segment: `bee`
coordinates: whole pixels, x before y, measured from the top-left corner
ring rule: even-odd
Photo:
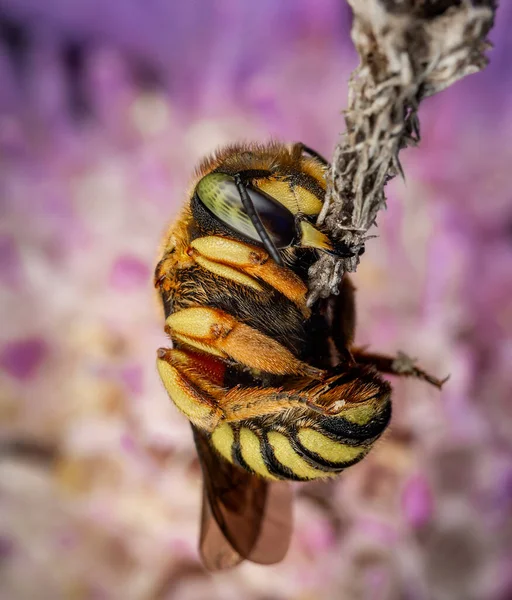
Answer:
[[[302,143],[287,145],[273,142],[266,145],[242,144],[225,147],[200,163],[183,211],[168,232],[154,280],[165,311],[165,330],[172,340],[173,348],[159,348],[156,367],[169,396],[191,423],[204,480],[200,552],[204,564],[210,571],[231,567],[245,559],[262,564],[278,563],[286,554],[292,530],[291,492],[287,482],[332,478],[365,457],[388,425],[391,415],[391,387],[380,373],[397,373],[396,358],[369,353],[354,346],[355,314],[354,287],[346,276],[342,281],[338,295],[318,302],[310,309],[307,304],[307,272],[320,251],[347,256],[351,250],[335,241],[314,224],[325,198],[327,161]],[[440,386],[440,382],[417,368],[407,372]]]

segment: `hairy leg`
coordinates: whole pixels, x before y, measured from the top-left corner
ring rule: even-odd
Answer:
[[[356,365],[346,370],[334,370],[322,381],[308,376],[292,380],[280,387],[238,386],[228,389],[222,386],[224,363],[212,356],[175,349],[160,349],[158,353],[157,366],[162,380],[170,397],[181,412],[199,429],[212,432],[221,421],[233,422],[280,413],[295,408],[307,408],[327,416],[353,411],[360,412],[365,406],[370,410],[390,396],[390,386],[379,378],[373,369]]]
[[[259,280],[265,282],[280,292],[297,306],[307,319],[311,313],[306,304],[307,287],[304,282],[288,268],[276,264],[264,249],[245,243],[217,236],[206,236],[192,240],[188,252],[189,256],[202,267],[222,276],[257,290],[262,290]]]
[[[399,352],[396,356],[392,356],[375,353],[370,353],[363,349],[351,349],[354,360],[359,364],[372,365],[380,372],[400,376],[417,378],[423,380],[440,389],[441,389],[444,383],[448,380],[449,376],[442,379],[437,378],[416,366],[415,361],[403,353]]]
[[[277,341],[255,329],[239,321],[224,311],[207,307],[194,307],[184,309],[170,315],[166,321],[166,330],[174,340],[225,359],[231,359],[242,365],[256,370],[279,375],[304,375],[320,378],[324,375],[322,370],[313,367],[295,357],[292,353]]]

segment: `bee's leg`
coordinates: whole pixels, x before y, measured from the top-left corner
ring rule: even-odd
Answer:
[[[228,390],[222,386],[225,366],[222,361],[204,354],[174,349],[162,349],[158,350],[157,365],[160,376],[169,395],[177,407],[195,426],[204,431],[211,432],[223,421],[234,422],[282,413],[294,408],[308,408],[327,416],[355,410],[367,414],[378,412],[383,399],[389,396],[390,386],[371,369],[356,365],[349,370],[335,374],[323,381],[309,377],[305,377],[286,387],[254,387],[237,386]]]
[[[293,391],[280,388],[270,387],[248,387],[238,386],[233,388],[220,400],[225,420],[229,422],[233,422],[280,413],[284,412],[292,408],[306,408],[311,397],[302,390]]]
[[[350,349],[354,338],[356,318],[355,303],[355,289],[349,277],[345,275],[341,282],[338,295],[333,296],[319,301],[319,307],[322,315],[326,319],[330,334],[339,353],[339,357],[340,361],[350,364],[354,362]]]
[[[247,325],[238,321],[230,315],[220,310],[207,307],[193,307],[184,309],[170,315],[166,321],[166,331],[174,339],[189,346],[220,357],[226,359],[232,359],[246,367],[278,375],[303,375],[322,379],[323,371],[311,366],[295,357],[290,351],[274,339]]]
[[[224,363],[215,357],[188,351],[160,348],[157,355],[157,367],[163,383],[170,397],[179,410],[199,429],[210,432],[214,430],[221,420],[237,421],[253,417],[274,414],[299,406],[303,407],[324,390],[325,386],[314,379],[305,379],[301,389],[285,391],[281,388],[269,387],[249,387],[237,386],[228,390],[222,386],[225,369]]]
[[[210,432],[216,427],[222,417],[222,412],[214,396],[222,389],[217,382],[223,375],[223,366],[221,362],[205,355],[199,355],[185,352],[176,349],[160,348],[157,353],[157,368],[162,381],[170,397],[178,409],[188,418],[191,423],[200,429]]]
[[[354,360],[359,364],[365,364],[374,366],[380,372],[399,376],[414,377],[425,381],[441,389],[442,385],[446,382],[449,376],[442,379],[436,378],[415,365],[415,361],[402,352],[398,352],[396,356],[391,356],[366,352],[364,349],[352,348],[351,350]]]
[[[306,407],[327,416],[335,415],[358,407],[360,413],[362,407],[379,407],[384,399],[388,398],[391,390],[389,383],[383,381],[373,369],[359,365],[355,365],[345,370],[332,374],[326,379],[320,382],[311,378],[304,378],[296,381],[293,386],[260,388],[238,386],[232,389],[219,401],[227,421],[238,421],[285,411],[291,408]]]
[[[310,311],[306,304],[307,287],[303,281],[289,269],[277,264],[264,249],[242,242],[218,236],[206,236],[192,240],[188,253],[190,257],[202,267],[212,272],[257,290],[263,290],[258,280],[264,281],[280,292],[295,304],[307,319],[310,315]]]

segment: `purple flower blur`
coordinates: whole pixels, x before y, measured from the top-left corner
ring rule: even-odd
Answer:
[[[329,157],[341,129],[347,79],[357,59],[349,38],[350,12],[345,4],[332,0],[153,2],[73,0],[0,0],[0,288],[3,322],[0,344],[1,439],[22,439],[49,450],[50,462],[13,453],[0,464],[1,528],[0,553],[6,598],[21,598],[324,598],[505,599],[511,578],[505,566],[511,554],[510,442],[512,430],[512,277],[512,147],[512,71],[510,67],[512,4],[500,3],[490,67],[426,102],[420,113],[423,142],[402,156],[407,182],[393,181],[388,190],[389,202],[354,280],[358,290],[358,342],[386,352],[400,349],[419,357],[426,370],[451,377],[441,394],[415,381],[394,381],[394,413],[392,429],[370,456],[330,486],[299,487],[295,539],[284,563],[264,570],[252,564],[209,579],[200,567],[195,547],[199,512],[199,473],[188,425],[171,407],[154,368],[155,349],[165,343],[160,312],[152,291],[151,275],[164,231],[186,196],[187,182],[198,159],[220,145],[237,140],[274,138],[303,141]]]

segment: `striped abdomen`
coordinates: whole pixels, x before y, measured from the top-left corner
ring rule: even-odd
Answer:
[[[309,412],[307,416],[296,416],[289,414],[285,420],[281,418],[269,423],[259,419],[254,419],[237,424],[223,422],[211,433],[211,443],[225,459],[265,478],[274,479],[308,480],[333,476],[362,459],[387,426],[391,415],[391,403],[387,397],[376,410],[375,406],[357,405],[346,409],[342,416],[326,417]]]

